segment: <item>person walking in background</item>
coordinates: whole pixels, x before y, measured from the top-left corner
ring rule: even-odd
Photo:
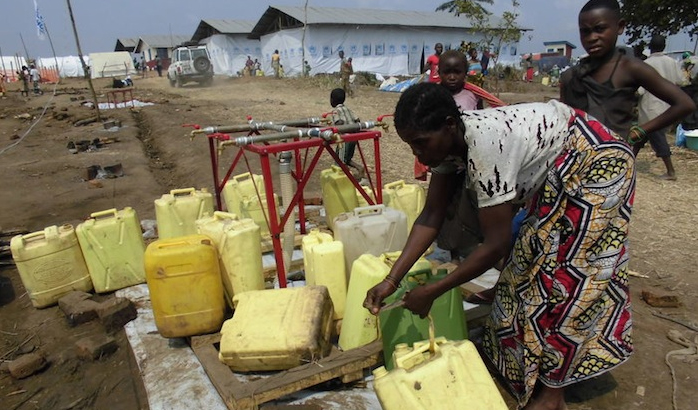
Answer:
[[[342,88],[347,96],[353,97],[353,91],[350,86],[350,77],[353,73],[352,58],[345,59],[344,53],[341,49],[339,52],[339,56],[341,60],[340,73]]]
[[[346,94],[344,89],[336,88],[331,91],[330,97],[330,101],[332,108],[332,125],[341,125],[354,123],[360,121],[354,114],[350,108],[344,105],[346,98]],[[353,161],[357,141],[352,142],[345,142],[340,145],[337,150],[337,154],[344,164],[355,169],[359,180],[363,177],[363,167]]]
[[[439,57],[443,51],[443,45],[440,43],[436,43],[434,47],[434,54],[430,55],[426,60],[423,73],[429,70],[429,82],[436,83],[440,83],[439,70]]]
[[[306,61],[305,59],[303,68],[304,76],[307,77],[310,75],[311,67],[308,62],[307,59]]]
[[[158,74],[159,77],[162,77],[162,70],[163,68],[161,58],[158,56],[156,56],[155,62],[156,70]]]
[[[649,133],[669,126],[695,109],[693,101],[679,87],[663,78],[650,66],[643,61],[627,55],[624,48],[616,47],[617,38],[624,32],[625,22],[620,15],[620,8],[616,0],[590,0],[581,9],[578,22],[581,42],[588,55],[576,65],[562,73],[560,81],[560,101],[588,113],[632,144],[641,140]],[[638,104],[637,91],[640,86],[669,105],[666,110],[649,121],[634,125],[636,108]]]
[[[1,72],[0,73],[0,96],[5,96],[6,92],[7,92],[6,88],[6,84],[7,78],[4,72],[5,71]]]
[[[43,94],[43,93],[40,87],[41,74],[34,64],[30,64],[29,76],[33,85],[33,93],[36,95]]]
[[[532,82],[534,77],[534,72],[532,55],[530,54],[525,58],[524,62],[525,74],[525,81],[528,82]]]
[[[666,43],[665,37],[661,35],[654,35],[649,42],[650,56],[644,62],[655,69],[663,78],[678,86],[684,85],[684,78],[679,65],[675,60],[663,53]],[[633,145],[633,151],[636,156],[648,141],[655,152],[656,156],[662,159],[667,171],[663,178],[669,180],[676,180],[676,173],[671,158],[671,151],[666,138],[667,126],[647,133]],[[659,116],[668,109],[669,105],[641,87],[638,91],[640,98],[638,109],[638,123],[645,124]]]
[[[425,63],[423,72],[429,71],[428,81],[431,83],[440,83],[439,64],[440,56],[443,51],[443,47],[442,43],[436,43],[434,46],[434,53],[428,57]],[[429,168],[420,162],[415,155],[414,166],[414,176],[416,180],[426,181],[428,176]]]
[[[17,72],[19,78],[22,82],[23,87],[20,94],[28,97],[29,95],[29,79],[30,77],[29,70],[26,66],[22,66],[20,71]]]
[[[468,66],[469,64],[468,73],[469,75],[473,75],[482,74],[483,69],[482,68],[480,61],[477,57],[477,49],[474,47],[468,50]]]
[[[142,78],[147,78],[148,67],[145,61],[144,56],[141,56],[140,63],[140,67],[142,71]]]
[[[280,57],[279,52],[278,50],[274,50],[274,52],[271,57],[271,64],[274,74],[275,78],[280,78]]]
[[[252,57],[248,55],[245,65],[244,70],[244,76],[254,76],[254,61],[250,58]]]
[[[488,48],[484,48],[483,51],[482,56],[480,60],[480,63],[483,75],[487,75],[488,73],[488,69],[490,58],[490,53]]]

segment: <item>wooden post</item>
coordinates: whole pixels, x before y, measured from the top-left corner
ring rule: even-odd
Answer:
[[[96,115],[99,122],[103,122],[100,113],[99,104],[91,79],[90,70],[85,61],[82,53],[77,30],[70,0],[66,0],[74,34],[78,51],[78,55],[82,65],[86,79],[87,79],[94,103],[94,106],[96,110]]]

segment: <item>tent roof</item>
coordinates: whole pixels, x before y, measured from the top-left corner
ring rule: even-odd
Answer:
[[[115,51],[133,51],[137,45],[138,43],[139,38],[117,38],[117,41],[115,47]]]
[[[209,37],[215,34],[243,34],[247,35],[251,32],[255,25],[255,21],[243,20],[221,19],[205,19],[200,22],[191,40],[198,42],[205,38]]]
[[[457,16],[444,12],[427,12],[396,10],[354,9],[347,8],[307,7],[307,18],[304,7],[284,6],[269,6],[254,27],[250,35],[251,38],[259,38],[263,35],[288,28],[302,27],[305,20],[308,25],[316,24],[341,25],[383,25],[421,27],[459,28],[463,29],[472,28],[472,22],[464,16]],[[490,24],[495,28],[501,20],[493,15],[490,19]]]
[[[182,35],[148,35],[146,36],[141,36],[137,45],[136,50],[138,52],[142,51],[143,42],[152,48],[170,48],[175,47],[180,44],[190,40],[190,36]]]

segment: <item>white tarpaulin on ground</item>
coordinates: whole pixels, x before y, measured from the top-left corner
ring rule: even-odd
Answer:
[[[232,35],[216,34],[204,40],[210,55],[213,66],[214,74],[221,75],[236,76],[238,71],[242,71],[249,55],[253,60],[257,59],[262,63],[261,43],[257,40],[246,39],[246,35]]]
[[[427,30],[419,30],[407,27],[391,26],[363,26],[359,31],[355,26],[343,25],[307,26],[305,40],[305,58],[311,67],[311,74],[339,72],[340,61],[338,51],[343,50],[346,58],[352,57],[354,71],[379,73],[385,76],[420,74],[422,60],[432,54],[434,43],[441,42],[445,50],[459,47],[462,40],[476,42],[481,40],[481,36],[466,32],[462,29],[450,28],[431,28]],[[284,71],[287,76],[299,75],[302,71],[302,28],[285,30],[262,36],[263,68],[267,75],[273,74],[271,67],[271,56],[275,49],[279,50]]]
[[[59,67],[59,73],[61,78],[74,77],[84,77],[84,72],[82,65],[78,56],[65,56],[55,58],[51,57],[47,58],[39,58],[38,63],[39,67],[46,68],[54,68],[57,60]],[[89,67],[90,64],[89,56],[84,56],[85,62]]]
[[[125,51],[120,52],[114,52],[92,53],[89,56],[90,60],[91,78],[116,77],[125,77],[128,75],[135,75],[136,71],[130,53]]]

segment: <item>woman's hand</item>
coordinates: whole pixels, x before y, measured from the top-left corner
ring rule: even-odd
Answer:
[[[404,295],[403,299],[405,302],[405,308],[411,311],[411,312],[420,316],[420,318],[424,318],[428,315],[434,300],[436,298],[428,285],[418,286]]]
[[[378,314],[383,304],[383,300],[387,297],[394,293],[397,289],[393,284],[385,280],[368,290],[363,306],[369,310],[371,314],[376,315]]]

